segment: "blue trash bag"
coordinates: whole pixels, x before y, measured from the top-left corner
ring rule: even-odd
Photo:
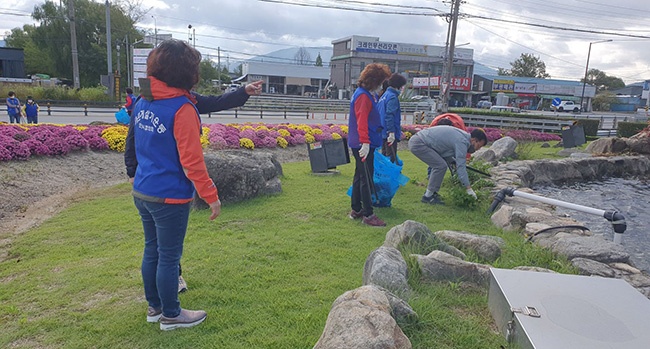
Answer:
[[[374,174],[373,178],[374,184],[374,190],[372,194],[372,198],[373,206],[378,207],[391,207],[391,202],[393,198],[400,186],[404,186],[410,179],[401,173],[403,166],[403,161],[396,156],[396,163],[391,162],[389,157],[383,155],[378,147],[374,155]],[[352,187],[351,185],[347,192],[348,197],[352,195]]]
[[[118,123],[128,125],[130,121],[130,117],[127,112],[125,108],[121,108],[118,112],[115,113],[115,117]]]

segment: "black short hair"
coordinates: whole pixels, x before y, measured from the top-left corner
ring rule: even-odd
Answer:
[[[488,142],[487,136],[484,130],[480,128],[475,128],[477,129],[472,130],[471,134],[471,138],[474,138],[479,141],[482,141],[485,146]]]
[[[453,126],[453,122],[449,119],[447,118],[443,118],[439,120],[438,119],[437,126],[444,125]]]
[[[407,82],[405,77],[397,73],[393,73],[389,78],[387,81],[388,81],[388,86],[390,86],[394,88],[399,89],[405,85],[406,85],[406,81]]]
[[[8,97],[15,96],[15,93],[13,91],[9,91],[8,93]]]
[[[126,88],[125,90],[127,94],[132,94],[133,92],[134,91],[130,88]]]

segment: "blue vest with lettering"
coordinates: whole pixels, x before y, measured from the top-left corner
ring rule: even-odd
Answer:
[[[349,114],[350,114],[348,134],[348,144],[350,148],[360,148],[361,146],[359,139],[357,124],[358,121],[354,109],[354,103],[361,94],[366,94],[372,103],[372,107],[368,119],[368,130],[370,142],[370,146],[373,148],[381,147],[382,143],[382,137],[381,132],[382,128],[381,123],[381,119],[374,96],[364,88],[358,87],[352,97],[351,101]]]
[[[141,98],[134,107],[132,115],[134,119],[134,136],[136,156],[138,163],[133,188],[136,192],[159,199],[192,199],[195,191],[193,184],[186,176],[181,165],[176,141],[173,133],[176,112],[186,103],[194,105],[186,96],[180,96],[174,98],[151,101]],[[201,131],[197,130],[197,137]]]

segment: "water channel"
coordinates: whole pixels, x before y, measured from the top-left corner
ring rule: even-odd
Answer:
[[[622,244],[630,256],[630,262],[640,269],[650,273],[650,180],[612,178],[597,182],[588,182],[574,183],[558,186],[537,187],[533,188],[537,194],[554,199],[604,210],[615,210],[621,212],[626,219],[627,229],[624,234]],[[614,233],[610,222],[602,217],[573,210],[558,207],[556,212],[566,214],[582,223],[596,235],[601,235],[608,240],[613,240]]]

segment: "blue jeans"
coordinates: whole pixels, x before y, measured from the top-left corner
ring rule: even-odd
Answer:
[[[20,114],[13,114],[9,113],[9,123],[19,123],[20,121]]]
[[[162,310],[164,317],[175,317],[179,315],[181,310],[178,294],[179,265],[183,249],[183,243],[187,228],[190,208],[190,203],[184,204],[168,204],[145,201],[138,198],[134,198],[135,205],[140,214],[144,230],[145,243],[141,269],[145,294],[149,306]]]

